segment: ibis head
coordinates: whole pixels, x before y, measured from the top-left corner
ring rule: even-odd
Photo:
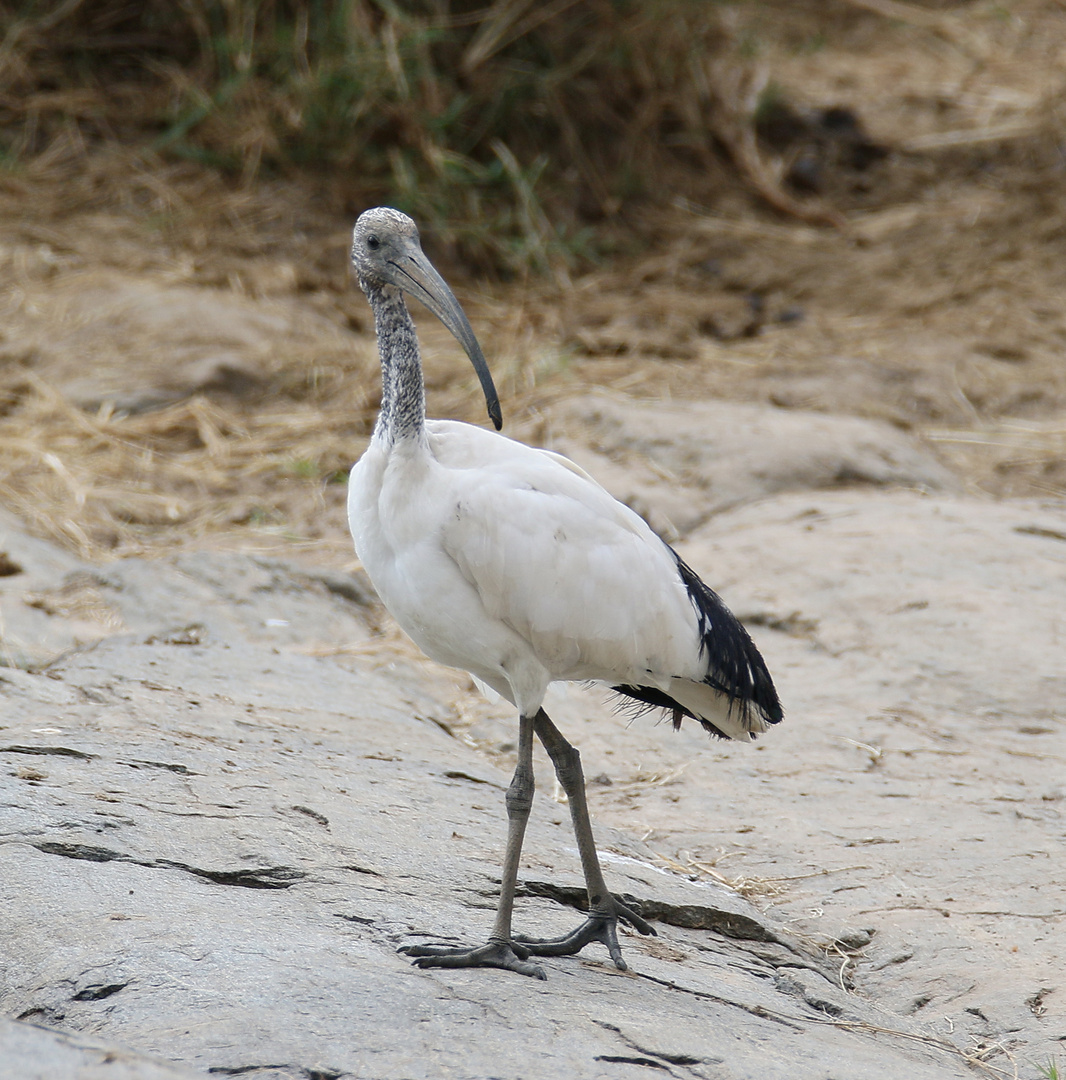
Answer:
[[[418,230],[414,221],[402,212],[386,207],[379,207],[362,212],[355,225],[351,258],[362,289],[369,297],[391,287],[418,299],[437,316],[463,346],[480,380],[490,418],[498,431],[502,425],[502,415],[497,393],[483,353],[466,316],[452,291],[422,250]]]

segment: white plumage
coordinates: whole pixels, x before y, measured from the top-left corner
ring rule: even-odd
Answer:
[[[388,611],[427,655],[442,663],[466,670],[518,707],[520,760],[508,795],[509,835],[496,925],[487,945],[471,950],[421,945],[407,949],[421,966],[500,966],[543,978],[543,971],[527,957],[575,952],[592,939],[604,942],[618,967],[624,968],[614,929],[619,916],[646,934],[654,930],[607,891],[596,858],[577,752],[561,736],[541,707],[551,681],[594,681],[607,685],[641,704],[671,710],[676,727],[688,715],[715,734],[746,740],[781,718],[781,707],[761,657],[743,628],[719,600],[637,514],[613,498],[578,466],[557,455],[457,421],[425,421],[423,381],[417,341],[402,293],[421,298],[462,342],[481,379],[491,418],[500,427],[498,399],[480,349],[458,302],[422,253],[413,221],[393,209],[381,208],[363,213],[355,228],[352,259],[374,311],[382,363],[382,406],[371,444],[350,475],[348,518],[359,557]],[[589,891],[589,919],[572,934],[552,942],[512,937],[511,912],[522,837],[532,798],[532,742],[534,731],[546,745],[568,795]]]
[[[609,685],[645,685],[689,699],[724,735],[743,740],[767,727],[761,715],[752,716],[747,727],[729,706],[729,699],[702,683],[706,672],[696,611],[670,550],[638,514],[616,500],[570,460],[464,423],[428,420],[425,438],[399,452],[377,436],[351,473],[348,518],[358,554],[382,601],[402,628],[432,660],[468,671],[527,714],[538,711],[551,681],[596,681]]]

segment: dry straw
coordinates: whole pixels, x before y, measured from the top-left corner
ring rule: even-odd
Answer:
[[[1054,101],[1010,120],[972,124],[975,146],[992,136],[1020,139],[1018,176],[1032,178],[1006,195],[981,184],[966,198],[913,199],[850,215],[842,232],[819,200],[785,192],[782,164],[751,132],[761,96],[771,89],[758,62],[747,56],[734,5],[495,0],[489,4],[328,2],[315,8],[278,1],[66,2],[0,6],[0,252],[5,340],[0,351],[0,497],[42,530],[89,556],[185,543],[227,531],[314,540],[342,529],[343,473],[365,445],[376,403],[377,379],[366,307],[346,272],[347,225],[354,210],[385,197],[415,212],[446,271],[494,269],[526,283],[500,296],[460,289],[491,354],[512,423],[580,378],[654,394],[712,394],[762,400],[797,380],[802,388],[779,399],[804,407],[861,411],[932,432],[938,450],[992,491],[1061,494],[1066,488],[1061,421],[1007,427],[1035,385],[1049,400],[1066,394],[1054,325],[1034,311],[1045,285],[1037,261],[1019,262],[1009,281],[1025,302],[977,311],[986,326],[976,353],[942,376],[935,360],[916,362],[875,337],[905,302],[928,327],[976,339],[979,331],[951,322],[957,281],[972,290],[972,310],[1007,287],[990,266],[989,250],[1012,240],[1010,215],[1028,207],[1032,244],[1058,244],[1062,209],[1040,203],[1052,165],[1024,172],[1027,132],[1062,130]],[[260,302],[283,296],[360,335],[345,347],[323,340],[256,353],[258,387],[245,396],[196,392],[154,411],[78,407],[60,388],[44,342],[14,331],[25,310],[76,276],[110,269],[159,288],[193,287]],[[722,286],[706,269],[725,258],[738,268],[732,299],[746,312],[746,290],[809,290],[801,331],[716,342],[699,329]],[[430,411],[472,420],[481,416],[467,366],[452,362],[426,326]],[[904,4],[853,2],[970,49],[978,23]],[[829,393],[866,369],[900,376],[858,407]],[[656,244],[588,274],[590,227],[600,248],[652,236]],[[771,219],[719,194],[747,189],[784,212]],[[833,360],[854,357],[825,391],[801,389]],[[812,314],[830,292],[841,314]],[[162,369],[173,361],[165,341],[154,360]],[[843,309],[850,296],[862,307],[862,321]],[[610,355],[586,344],[609,339]]]

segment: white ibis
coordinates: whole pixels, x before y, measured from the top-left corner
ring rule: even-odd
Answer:
[[[578,754],[541,708],[548,685],[557,681],[599,682],[645,706],[670,711],[676,729],[688,716],[714,735],[747,741],[782,718],[781,705],[764,661],[744,628],[717,596],[646,523],[567,459],[465,423],[425,419],[423,376],[417,336],[403,295],[421,300],[461,342],[478,374],[495,429],[503,425],[498,399],[483,353],[456,298],[422,251],[415,222],[392,208],[376,208],[361,214],[355,226],[351,259],[374,314],[383,382],[380,411],[370,444],[351,472],[347,513],[357,552],[384,605],[429,658],[469,672],[517,707],[519,718],[518,763],[505,799],[509,824],[497,917],[487,943],[477,947],[407,946],[418,967],[499,967],[543,979],[545,975],[529,957],[574,954],[592,940],[604,943],[618,969],[625,969],[615,929],[620,918],[645,935],[655,931],[609,892],[597,859]],[[546,748],[568,800],[588,892],[588,919],[572,933],[556,940],[513,936],[512,914],[522,842],[534,791],[532,757],[534,733]]]

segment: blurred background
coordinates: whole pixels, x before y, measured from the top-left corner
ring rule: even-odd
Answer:
[[[1066,317],[1062,312],[1066,235],[1066,6],[1056,0],[742,0],[714,3],[691,0],[430,0],[415,2],[244,0],[47,0],[0,4],[0,498],[40,531],[93,558],[201,542],[346,548],[342,508],[345,472],[366,443],[378,399],[377,368],[369,311],[348,270],[346,251],[352,220],[365,207],[388,202],[418,219],[427,251],[456,288],[491,359],[511,435],[551,442],[551,405],[591,385],[642,397],[717,398],[886,420],[920,437],[968,489],[999,495],[1066,495]],[[482,419],[473,373],[442,330],[423,319],[430,414]]]

